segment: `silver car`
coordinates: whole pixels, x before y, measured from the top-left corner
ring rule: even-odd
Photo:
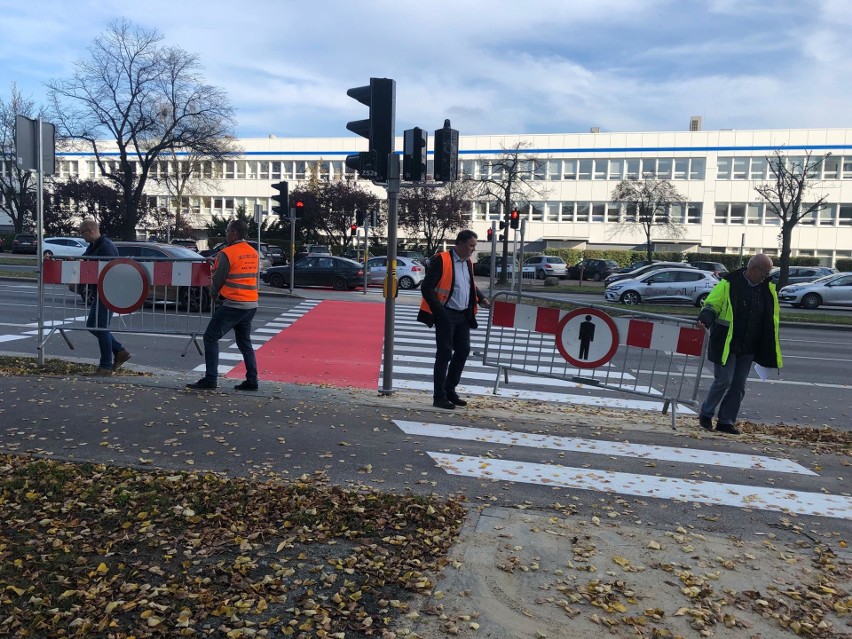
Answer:
[[[537,279],[544,279],[549,276],[564,279],[567,277],[567,264],[561,257],[541,255],[528,258],[524,261],[522,273],[524,277],[534,277]]]
[[[397,257],[397,278],[399,288],[407,290],[415,288],[421,284],[425,276],[426,269],[419,261],[412,258],[404,257]],[[382,285],[387,274],[387,256],[378,256],[369,259],[367,264],[370,269],[369,282],[370,285]]]
[[[852,306],[852,273],[841,273],[826,276],[811,282],[787,285],[778,292],[779,301],[789,303],[794,307],[803,307],[807,309],[815,309],[822,305],[833,305]]]
[[[610,301],[618,301],[624,304],[632,305],[647,302],[688,302],[700,307],[704,302],[708,294],[720,280],[712,273],[687,267],[688,268],[668,268],[655,270],[641,275],[635,278],[621,280],[609,285],[605,291],[605,300]]]

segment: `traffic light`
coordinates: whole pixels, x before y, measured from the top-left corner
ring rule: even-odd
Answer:
[[[504,220],[499,222],[499,228],[500,230],[504,230],[506,227],[506,223]]]
[[[279,193],[272,196],[272,200],[276,203],[272,208],[273,213],[278,215],[282,219],[289,217],[288,192],[288,182],[282,181],[272,185],[272,188],[278,191]]]
[[[356,227],[360,227],[364,225],[365,217],[365,212],[362,210],[356,210],[355,217],[356,223]]]
[[[492,242],[493,240],[493,229],[489,228],[487,230],[487,240],[488,242]]]
[[[458,139],[459,135],[458,131],[450,128],[450,120],[446,118],[443,128],[435,131],[434,136],[434,180],[443,182],[456,181],[458,173]]]
[[[388,170],[388,155],[394,152],[395,134],[395,81],[387,78],[370,78],[370,85],[348,89],[346,94],[369,107],[369,119],[348,122],[345,128],[369,140],[369,151],[347,156],[345,162],[347,167],[357,171],[363,177],[379,181],[386,181]]]
[[[358,225],[353,223],[350,227],[350,235],[354,237],[357,233]]]
[[[296,217],[302,217],[304,210],[305,205],[303,200],[300,198],[295,200],[294,204],[295,214]]]
[[[404,180],[416,182],[425,180],[426,176],[427,160],[427,142],[428,134],[422,129],[416,127],[404,132],[403,177]]]
[[[520,220],[519,212],[517,209],[513,209],[510,214],[510,225],[512,229],[518,229]]]

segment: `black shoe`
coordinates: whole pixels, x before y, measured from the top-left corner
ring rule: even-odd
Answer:
[[[710,431],[715,430],[712,422],[712,417],[707,417],[703,415],[699,415],[699,425],[704,429]]]
[[[448,395],[448,400],[456,406],[463,407],[467,405],[467,402],[459,397],[458,395]]]
[[[234,386],[235,390],[246,391],[258,391],[258,382],[250,382],[246,380]]]
[[[205,378],[201,378],[198,382],[186,384],[187,388],[195,390],[213,390],[217,388],[217,382],[208,380],[205,376]]]
[[[452,410],[455,409],[455,404],[450,401],[451,400],[445,399],[435,399],[433,402],[433,406],[435,407]]]
[[[735,435],[739,435],[742,432],[733,424],[729,424],[721,423],[717,422],[716,431],[719,432]]]

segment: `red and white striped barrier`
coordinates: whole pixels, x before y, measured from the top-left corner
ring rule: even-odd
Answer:
[[[618,329],[619,344],[643,349],[664,351],[700,357],[706,332],[700,328],[677,326],[632,318],[615,318],[613,320]],[[557,334],[560,321],[569,311],[555,308],[495,301],[492,307],[492,326],[517,329],[547,334]]]
[[[156,286],[195,287],[209,286],[211,281],[210,265],[207,261],[189,262],[169,262],[165,261],[149,262],[138,261],[138,264],[147,272],[149,285]],[[81,284],[98,285],[100,273],[112,262],[108,261],[80,260],[60,260],[48,259],[43,261],[43,280],[45,284]]]

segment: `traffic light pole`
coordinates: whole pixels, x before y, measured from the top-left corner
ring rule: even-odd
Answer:
[[[289,291],[292,296],[294,293],[294,273],[295,251],[295,236],[296,214],[296,208],[292,207],[290,210],[290,215],[289,219],[290,223],[290,247],[289,270]]]
[[[368,265],[367,267],[368,259],[369,235],[369,229],[370,225],[369,216],[365,214],[363,227],[364,231],[364,249],[363,253],[364,271],[364,279],[363,294],[366,295],[368,291]],[[356,251],[356,260],[357,258],[357,249]]]
[[[400,163],[398,154],[392,153],[388,157],[388,174],[387,185],[388,201],[387,278],[387,293],[385,303],[385,323],[382,388],[378,391],[380,395],[393,395],[393,369],[395,314],[395,292],[397,249],[398,208],[400,188]]]

